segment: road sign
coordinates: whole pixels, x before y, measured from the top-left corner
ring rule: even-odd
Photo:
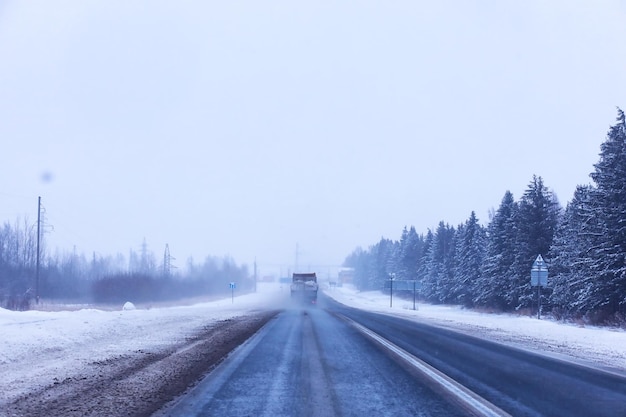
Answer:
[[[234,290],[236,286],[235,282],[230,282],[231,296],[231,302],[234,303]]]
[[[548,269],[541,255],[538,255],[532,266],[531,271],[531,286],[540,286],[544,287],[547,286]]]
[[[393,279],[393,283],[391,285],[391,280],[384,281],[384,289],[388,291],[391,287],[393,285],[393,291],[412,291],[415,289],[421,289],[422,286],[421,282],[414,280],[401,280]]]

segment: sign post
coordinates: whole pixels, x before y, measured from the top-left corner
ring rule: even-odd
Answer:
[[[230,282],[231,296],[231,303],[235,304],[234,303],[234,290],[236,286],[235,282]]]
[[[541,309],[541,287],[547,286],[548,269],[541,255],[539,254],[533,264],[531,271],[531,286],[537,286],[537,304],[538,308],[537,313],[537,318],[540,319]]]
[[[389,274],[390,290],[390,308],[392,307],[393,297],[393,280],[395,279],[395,275],[396,274],[393,273]]]

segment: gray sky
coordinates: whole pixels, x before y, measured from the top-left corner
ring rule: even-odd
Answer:
[[[297,243],[301,266],[339,265],[354,248],[375,243],[382,236],[398,239],[404,225],[414,225],[420,234],[443,220],[455,226],[466,220],[473,209],[486,225],[490,208],[497,208],[506,189],[519,199],[534,174],[540,175],[565,206],[577,184],[587,184],[608,129],[615,121],[617,106],[626,107],[626,1],[618,1],[228,1],[0,1],[0,222],[14,222],[17,217],[36,221],[37,196],[41,196],[54,231],[45,235],[50,248],[106,255],[138,250],[144,238],[159,260],[167,243],[180,268],[190,255],[200,262],[207,255],[231,255],[237,262],[251,265],[256,256],[262,274],[286,269],[294,264]]]

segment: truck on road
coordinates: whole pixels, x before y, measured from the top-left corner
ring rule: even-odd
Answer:
[[[293,273],[291,287],[291,295],[292,299],[298,299],[315,304],[317,301],[318,286],[316,273]]]

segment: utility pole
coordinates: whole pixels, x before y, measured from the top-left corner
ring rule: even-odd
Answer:
[[[176,269],[176,265],[172,265],[172,260],[176,260],[176,258],[170,255],[169,244],[166,243],[163,260],[163,275],[165,279],[170,278],[172,273],[172,269]]]
[[[144,273],[148,273],[149,271],[148,263],[147,250],[147,244],[145,236],[144,238],[141,247],[141,255],[140,264],[141,272]]]
[[[171,267],[171,260],[169,248],[168,244],[166,243],[164,254],[163,267],[163,273],[165,278],[169,278]]]
[[[255,256],[254,265],[254,291],[256,294],[257,290],[257,263],[256,258]]]
[[[297,272],[298,270],[299,252],[299,244],[297,243],[296,242],[295,260],[295,265],[294,272]]]
[[[41,224],[40,226],[41,220],[41,198],[39,195],[38,199],[37,220],[37,233],[36,266],[36,296],[35,294],[36,301],[38,305],[40,296],[39,291],[39,286],[40,264],[40,246]]]

